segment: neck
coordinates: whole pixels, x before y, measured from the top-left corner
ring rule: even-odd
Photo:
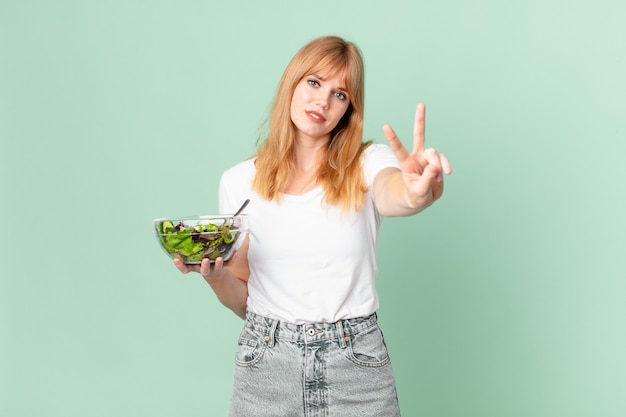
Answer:
[[[327,141],[305,141],[297,140],[294,149],[294,161],[295,165],[284,193],[295,195],[303,194],[315,188],[317,184],[317,172],[321,161],[324,156]]]
[[[328,141],[319,141],[321,140],[311,141],[297,139],[294,146],[294,159],[296,170],[305,173],[315,173],[320,165],[320,162],[324,156]]]

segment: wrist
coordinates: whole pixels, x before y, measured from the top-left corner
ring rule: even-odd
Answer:
[[[412,191],[408,188],[405,188],[403,195],[403,199],[405,208],[413,213],[417,213],[427,207],[431,202],[430,195],[422,195]]]

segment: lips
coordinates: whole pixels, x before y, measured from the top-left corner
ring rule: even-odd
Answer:
[[[309,119],[315,123],[322,123],[326,122],[326,118],[320,113],[313,111],[306,111],[305,113]]]

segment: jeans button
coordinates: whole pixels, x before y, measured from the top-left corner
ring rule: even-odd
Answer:
[[[310,336],[314,336],[316,332],[315,331],[313,328],[309,328],[311,329],[308,329],[307,334]]]

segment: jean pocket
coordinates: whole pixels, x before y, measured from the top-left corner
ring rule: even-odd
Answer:
[[[387,365],[390,361],[388,352],[382,332],[377,325],[361,332],[350,336],[346,349],[348,357],[352,362],[360,366],[367,367],[381,367]]]
[[[244,366],[250,366],[254,365],[260,361],[267,347],[267,343],[263,335],[257,334],[253,331],[245,327],[238,340],[238,346],[235,360],[237,365]]]

